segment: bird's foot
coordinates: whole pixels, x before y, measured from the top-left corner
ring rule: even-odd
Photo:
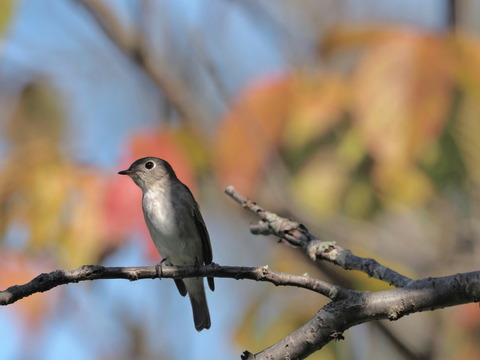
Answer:
[[[164,257],[159,263],[155,265],[156,272],[159,279],[162,279],[163,275],[163,263],[164,263],[169,259],[166,257]]]

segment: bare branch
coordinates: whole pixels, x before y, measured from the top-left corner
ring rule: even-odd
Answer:
[[[170,74],[167,70],[163,71],[156,69],[161,62],[153,60],[151,54],[147,53],[147,48],[145,45],[145,39],[138,39],[138,44],[131,44],[125,40],[125,34],[109,10],[102,1],[90,0],[72,0],[80,5],[91,15],[92,19],[99,27],[104,34],[121,53],[136,64],[153,83],[163,95],[168,102],[175,110],[183,120],[189,122],[190,125],[198,131],[200,131],[196,120],[201,115],[197,105],[192,103],[191,99],[184,96],[186,92],[184,85]],[[146,34],[139,34],[140,37]]]
[[[104,34],[108,36],[112,42],[114,42],[122,52],[127,53],[135,51],[135,41],[134,36],[129,35],[128,31],[125,31],[120,21],[115,17],[108,4],[100,0],[87,0],[81,1],[79,0],[78,3],[90,9],[90,14],[95,20],[99,27],[103,30]]]
[[[85,265],[75,270],[56,270],[52,272],[40,274],[28,283],[21,285],[14,285],[0,292],[0,305],[8,305],[35,293],[44,292],[58,286],[82,281],[104,279],[126,279],[132,281],[143,279],[166,278],[178,279],[192,277],[202,276],[241,279],[269,282],[277,286],[293,286],[310,290],[316,292],[332,299],[344,298],[350,291],[306,275],[301,276],[288,274],[269,270],[268,266],[255,267],[222,266],[215,264],[204,266],[162,266],[158,274],[156,267],[149,266],[145,267],[106,267],[94,265]]]
[[[378,292],[351,292],[348,298],[331,302],[321,309],[310,321],[294,332],[270,347],[254,355],[246,350],[242,359],[303,359],[318,350],[331,341],[343,339],[343,332],[352,326],[374,320],[387,319],[394,321],[406,315],[417,312],[440,309],[445,307],[480,301],[480,271],[468,273],[459,274],[443,277],[418,280],[405,287]]]
[[[108,267],[87,265],[71,271],[59,270],[39,275],[27,284],[13,286],[0,292],[0,305],[8,305],[35,293],[47,291],[57,286],[81,281],[103,279],[127,279],[131,281],[148,278],[170,278],[177,279],[201,276],[246,279],[269,282],[277,286],[294,286],[314,291],[333,300],[319,310],[310,321],[272,346],[255,354],[245,350],[242,359],[267,359],[280,358],[303,359],[333,340],[342,340],[344,331],[353,326],[374,320],[387,319],[393,321],[412,313],[480,301],[480,271],[435,278],[416,280],[404,279],[405,284],[395,289],[377,292],[351,291],[305,275],[301,276],[282,273],[269,270],[268,266],[255,267],[222,266],[215,264],[204,266],[122,267]],[[313,258],[327,260],[348,269],[354,268],[375,275],[383,272],[386,276],[376,278],[391,279],[398,283],[402,276],[370,259],[359,258],[333,243],[322,242],[309,233],[304,226],[265,210],[229,187],[226,192],[245,207],[260,216],[260,223],[252,228],[253,232],[263,234],[270,233],[307,252],[312,249]],[[332,252],[336,252],[336,258],[327,254]],[[313,245],[307,243],[312,241],[317,242]]]
[[[235,190],[233,186],[229,186],[225,191],[229,196],[240,204],[245,208],[256,214],[260,219],[258,224],[251,226],[251,232],[254,234],[272,234],[286,241],[291,245],[302,249],[307,253],[312,260],[325,260],[340,266],[347,270],[359,270],[376,279],[384,281],[396,287],[403,287],[408,285],[413,280],[385,266],[380,264],[375,259],[360,257],[352,254],[350,250],[345,249],[333,242],[322,241],[312,235],[304,225],[282,217],[264,209]]]
[[[343,339],[343,332],[354,325],[370,321],[383,319],[396,320],[411,313],[480,301],[480,272],[460,274],[439,278],[430,278],[415,281],[403,276],[371,259],[356,256],[332,242],[321,241],[308,232],[307,228],[303,225],[277,215],[264,209],[229,186],[225,192],[245,208],[256,214],[260,219],[259,223],[251,226],[251,233],[264,235],[273,234],[295,247],[300,248],[314,260],[326,260],[347,269],[354,269],[362,271],[375,278],[386,281],[399,288],[375,293],[350,291],[346,298],[335,299],[319,311],[308,323],[270,347],[256,354],[247,351],[243,353],[242,359],[264,359],[283,358],[302,359],[321,348],[330,341]]]

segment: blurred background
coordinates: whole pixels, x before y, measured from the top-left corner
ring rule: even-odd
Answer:
[[[23,283],[40,273],[62,268],[71,270],[84,264],[128,266],[153,265],[160,260],[143,223],[140,190],[129,180],[115,174],[137,158],[150,155],[166,158],[197,197],[211,235],[215,262],[225,265],[268,266],[279,271],[312,275],[349,288],[376,291],[389,287],[358,272],[341,271],[328,264],[313,265],[304,255],[271,239],[249,235],[248,224],[255,220],[222,193],[230,184],[268,209],[303,223],[317,236],[377,260],[415,279],[478,270],[480,227],[480,118],[480,0],[400,0],[300,0],[191,1],[183,0],[0,0],[0,289]],[[237,359],[243,350],[260,351],[307,322],[327,301],[305,290],[279,288],[263,283],[218,279],[216,292],[207,294],[212,318],[212,329],[198,333],[194,329],[189,300],[180,296],[171,280],[106,280],[63,286],[0,309],[0,345],[2,359]],[[480,355],[480,321],[478,305],[472,304],[439,311],[412,315],[395,322],[375,322],[347,330],[346,340],[329,344],[310,359],[477,359]]]

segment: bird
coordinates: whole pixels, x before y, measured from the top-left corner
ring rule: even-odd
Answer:
[[[129,176],[142,191],[142,207],[145,221],[151,237],[164,262],[168,265],[207,265],[212,263],[212,249],[209,234],[197,203],[189,188],[179,180],[171,165],[166,160],[155,157],[144,157],[133,162],[127,170],[120,170],[117,174]],[[177,289],[182,296],[189,295],[193,314],[194,324],[197,331],[210,328],[211,322],[209,310],[206,297],[203,277],[174,279]],[[207,280],[210,290],[215,291],[214,278],[208,276]]]

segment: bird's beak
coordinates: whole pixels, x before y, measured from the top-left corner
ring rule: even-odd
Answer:
[[[123,170],[118,172],[118,174],[123,175],[131,175],[135,172],[129,169],[126,170]]]

